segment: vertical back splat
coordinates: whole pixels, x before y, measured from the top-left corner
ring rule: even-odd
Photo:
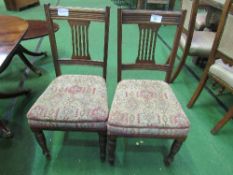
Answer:
[[[81,59],[90,60],[89,47],[89,43],[88,32],[90,21],[69,20],[68,20],[69,24],[71,28],[72,36],[72,42],[73,50],[72,59]]]
[[[154,64],[155,62],[155,50],[157,37],[158,29],[159,29],[161,25],[160,24],[154,25],[156,24],[150,25],[152,24],[138,24],[139,30],[139,41],[138,54],[137,58],[136,63],[149,63]]]

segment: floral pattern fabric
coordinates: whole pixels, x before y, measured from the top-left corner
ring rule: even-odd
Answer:
[[[189,128],[189,121],[182,109],[172,90],[168,84],[162,81],[146,80],[123,80],[118,84],[112,105],[109,116],[107,127],[109,134],[124,135],[137,135],[160,136],[186,136],[188,132]]]
[[[38,126],[42,127],[43,125],[49,127],[63,127],[68,126],[81,128],[83,127],[87,128],[89,127],[106,128],[106,123],[108,116],[107,91],[105,81],[102,77],[97,76],[85,75],[64,75],[55,79],[38,99],[29,111],[27,115],[29,122],[30,126]]]

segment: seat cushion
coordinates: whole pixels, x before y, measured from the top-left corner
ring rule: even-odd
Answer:
[[[219,80],[229,87],[233,89],[233,67],[228,65],[228,64],[223,63],[222,60],[223,59],[219,59],[217,60],[216,60],[215,64],[214,64],[210,67],[209,74],[210,74],[215,78]]]
[[[189,121],[182,109],[174,94],[172,90],[168,84],[162,81],[144,80],[123,80],[118,84],[110,112],[107,126],[108,134],[112,135],[135,136],[148,136],[155,137],[159,136],[164,137],[173,137],[186,136],[188,132],[189,128]]]
[[[215,36],[215,32],[203,31],[194,31],[194,32],[191,44],[189,51],[189,55],[194,56],[204,57],[208,57],[212,48],[212,47],[214,40]],[[181,48],[184,49],[186,42],[186,38],[187,38],[186,34],[182,33],[180,43]]]
[[[54,128],[65,128],[67,127],[75,129],[82,128],[106,129],[106,123],[108,116],[107,92],[106,89],[105,81],[102,77],[86,75],[64,75],[55,79],[38,99],[28,112],[27,116],[29,123],[31,127]]]

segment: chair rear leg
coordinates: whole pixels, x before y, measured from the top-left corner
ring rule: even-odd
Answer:
[[[198,86],[190,100],[187,106],[189,108],[191,108],[196,101],[204,87],[208,79],[208,74],[204,74],[204,75],[200,81]]]
[[[115,160],[115,156],[116,144],[116,136],[109,136],[108,139],[108,157],[109,155],[108,160],[111,165],[114,165]]]
[[[170,152],[165,158],[164,161],[165,165],[168,166],[171,164],[174,158],[174,157],[180,149],[182,144],[183,144],[183,143],[185,139],[186,138],[178,138],[180,139],[175,139],[171,147]]]
[[[175,71],[175,72],[171,79],[170,83],[173,83],[176,79],[184,65],[186,61],[188,55],[188,51],[183,51],[186,53],[183,53],[183,55],[179,64],[176,70]]]
[[[46,140],[44,134],[42,130],[33,130],[34,133],[37,141],[39,144],[42,150],[44,155],[45,155],[48,160],[52,159],[51,158],[49,151],[46,144]]]
[[[100,154],[100,158],[102,162],[104,162],[106,158],[106,151],[107,137],[106,131],[102,132],[99,132],[99,140]]]
[[[229,120],[233,117],[233,105],[229,110],[224,116],[215,126],[211,131],[212,134],[216,134]]]

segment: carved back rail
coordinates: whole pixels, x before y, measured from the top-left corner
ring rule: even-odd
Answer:
[[[120,81],[122,77],[122,71],[132,69],[145,69],[165,71],[166,75],[165,81],[169,82],[177,52],[184,22],[186,11],[166,11],[132,10],[126,10],[118,9],[118,81]],[[139,31],[138,54],[135,63],[127,64],[122,63],[122,25],[129,25],[134,24],[138,25]],[[158,32],[161,26],[176,26],[176,31],[173,43],[173,47],[169,56],[165,64],[158,64],[156,60],[155,54],[157,41]],[[150,22],[151,16],[156,15],[161,17],[161,22]]]
[[[109,6],[104,9],[93,9],[85,8],[63,7],[54,7],[46,4],[44,8],[45,8],[46,17],[48,25],[50,42],[51,46],[54,63],[56,73],[56,77],[57,76],[61,75],[61,71],[60,64],[71,64],[88,65],[99,66],[103,68],[103,76],[106,80],[107,59],[108,55],[108,48],[109,26],[109,20],[110,10]],[[52,27],[55,20],[66,20],[70,27],[71,36],[72,40],[70,44],[72,45],[72,54],[71,59],[63,59],[59,58],[56,40],[55,37],[55,32]],[[103,59],[96,61],[97,60],[92,60],[89,51],[89,27],[91,24],[91,22],[98,22],[103,23],[105,27],[104,30],[104,42],[103,55]],[[66,9],[64,15],[59,14],[59,10]]]

